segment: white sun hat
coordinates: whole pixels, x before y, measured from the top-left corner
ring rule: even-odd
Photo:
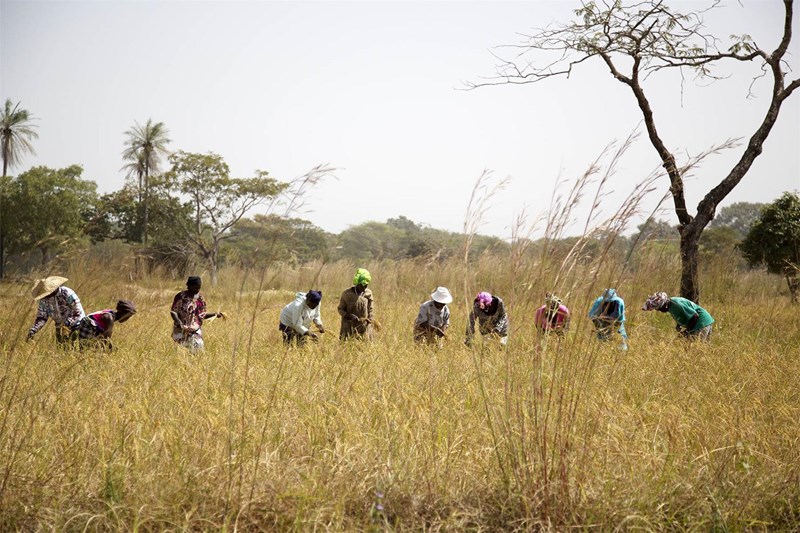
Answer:
[[[448,289],[444,287],[438,287],[435,292],[431,294],[431,298],[436,302],[444,304],[452,303],[453,299]]]
[[[34,286],[31,292],[34,300],[37,301],[47,296],[64,284],[69,279],[59,276],[50,276],[50,277],[39,279],[35,282]]]

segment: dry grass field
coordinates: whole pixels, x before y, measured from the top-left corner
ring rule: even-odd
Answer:
[[[230,318],[206,324],[206,353],[192,355],[171,343],[168,307],[185,280],[155,275],[131,281],[124,266],[100,268],[76,263],[64,273],[90,313],[125,297],[135,300],[140,312],[114,332],[114,353],[57,350],[51,323],[30,343],[23,342],[36,310],[26,282],[0,285],[0,530],[492,530],[634,529],[639,530],[798,530],[800,519],[800,317],[787,301],[781,279],[731,270],[724,258],[702,271],[703,305],[718,319],[711,345],[690,344],[677,339],[670,316],[639,311],[647,293],[677,288],[677,259],[652,255],[633,269],[579,262],[570,265],[486,257],[472,264],[375,263],[363,265],[372,271],[377,315],[383,326],[375,343],[339,343],[336,305],[357,264],[333,264],[260,272],[222,270],[218,287],[203,287],[211,311],[226,310]],[[278,314],[296,290],[323,289],[322,316],[329,330],[316,345],[286,351],[277,330]],[[506,299],[512,326],[509,348],[462,344],[469,304],[479,290],[489,290]],[[612,284],[628,302],[629,352],[594,340],[585,315],[593,298]],[[440,350],[411,343],[411,323],[421,302],[440,284],[454,292],[450,335]],[[531,315],[550,288],[560,293],[575,316],[566,340],[541,343],[532,330]]]

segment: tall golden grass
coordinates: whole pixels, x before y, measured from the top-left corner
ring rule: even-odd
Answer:
[[[205,326],[207,352],[193,356],[171,343],[168,307],[183,281],[151,277],[131,283],[85,266],[66,272],[88,311],[104,308],[123,296],[135,300],[141,311],[114,332],[114,353],[62,351],[55,347],[51,325],[29,343],[22,341],[36,309],[25,284],[5,285],[2,292],[0,410],[0,529],[114,530],[213,529],[455,529],[520,530],[580,527],[662,529],[790,529],[800,527],[800,379],[797,374],[800,322],[785,297],[777,297],[781,281],[759,273],[735,273],[721,262],[704,270],[704,304],[718,320],[712,344],[688,344],[676,338],[669,316],[637,311],[649,291],[677,286],[676,260],[642,261],[638,269],[611,280],[592,263],[578,264],[560,289],[575,318],[565,341],[541,344],[530,327],[532,312],[551,287],[515,274],[508,259],[484,256],[477,264],[378,263],[371,266],[378,318],[384,326],[374,344],[338,342],[337,294],[348,286],[355,264],[333,264],[264,272],[222,271],[220,285],[204,290],[212,310],[225,309],[231,317]],[[468,310],[466,301],[453,302],[450,335],[441,349],[422,348],[411,343],[411,325],[418,306],[438,284],[457,288],[466,278],[471,293],[486,288],[508,300],[513,332],[508,350],[486,345],[469,349],[461,343]],[[277,329],[278,313],[297,290],[323,288],[322,314],[329,330],[316,346],[284,350]],[[613,283],[628,303],[630,351],[594,340],[585,316],[592,298]],[[524,266],[521,272],[547,272],[548,265]]]
[[[109,307],[119,298],[134,299],[140,312],[114,330],[114,353],[58,350],[50,325],[27,344],[23,339],[36,311],[26,282],[0,284],[0,530],[562,530],[568,528],[671,530],[800,529],[800,319],[782,292],[782,281],[759,272],[737,272],[723,256],[707,262],[702,272],[703,304],[717,320],[711,344],[690,344],[678,338],[668,315],[638,311],[648,293],[678,287],[679,258],[638,244],[635,256],[617,257],[612,243],[638,209],[655,176],[643,180],[611,218],[600,222],[596,211],[625,142],[603,172],[598,162],[563,196],[554,197],[552,213],[540,221],[548,240],[535,250],[526,239],[524,216],[519,219],[510,256],[469,259],[470,236],[478,232],[495,188],[482,176],[473,192],[465,224],[465,260],[312,264],[300,268],[222,269],[218,286],[204,288],[211,311],[224,310],[230,318],[205,325],[206,352],[193,356],[170,341],[169,305],[184,281],[160,274],[131,276],[134,265],[73,262],[63,270],[89,312]],[[374,343],[339,342],[336,306],[357,265],[370,268],[381,330]],[[323,289],[322,315],[328,330],[317,344],[286,350],[277,331],[278,315],[297,290]],[[512,324],[508,348],[479,343],[468,349],[462,341],[472,298],[481,289],[504,297]],[[612,285],[628,303],[629,352],[595,340],[586,314],[593,299]],[[460,296],[452,303],[449,335],[441,349],[414,345],[410,329],[420,303],[442,284]],[[557,292],[574,313],[571,328],[564,340],[537,338],[531,318],[548,290]],[[566,253],[555,254],[551,246],[574,221],[574,208],[585,197],[593,198],[583,237]],[[598,255],[586,257],[586,243],[600,235],[605,240]]]

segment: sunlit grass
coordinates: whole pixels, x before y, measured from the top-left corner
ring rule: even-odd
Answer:
[[[799,526],[800,380],[797,373],[800,332],[797,311],[775,296],[780,280],[716,269],[706,273],[704,303],[718,321],[711,345],[690,345],[678,341],[668,316],[637,311],[644,297],[673,273],[653,266],[617,286],[628,303],[631,351],[619,352],[614,344],[596,344],[583,317],[598,288],[589,286],[591,264],[576,274],[566,294],[575,318],[566,342],[541,348],[530,327],[530,316],[547,288],[536,283],[528,290],[489,258],[469,274],[510,302],[512,335],[509,349],[467,349],[462,343],[468,303],[456,298],[449,338],[441,350],[421,348],[411,343],[411,325],[418,306],[438,284],[458,289],[464,278],[463,267],[447,264],[436,272],[410,264],[371,264],[378,317],[384,326],[375,344],[338,343],[338,293],[349,285],[354,265],[330,265],[267,273],[260,292],[261,273],[223,271],[220,286],[204,290],[212,310],[222,309],[231,317],[205,326],[206,352],[195,357],[171,343],[168,306],[183,282],[154,277],[113,286],[89,270],[68,274],[90,312],[124,296],[134,299],[141,312],[114,331],[115,353],[58,351],[50,325],[31,343],[21,342],[35,312],[25,284],[3,285],[0,331],[3,354],[0,394],[0,524],[3,529],[367,529],[525,529],[573,525],[657,529],[788,529]],[[277,330],[278,313],[298,289],[323,288],[322,315],[328,329],[316,346],[286,351]]]

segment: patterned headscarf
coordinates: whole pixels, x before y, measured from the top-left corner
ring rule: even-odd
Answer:
[[[664,304],[668,302],[669,298],[666,292],[657,292],[650,296],[649,296],[642,308],[642,309],[646,311],[657,310],[664,306]]]
[[[615,298],[616,296],[616,290],[612,288],[607,288],[603,293],[602,298],[604,302],[608,302]]]
[[[366,269],[362,268],[358,268],[355,274],[353,281],[353,285],[368,285],[371,281],[371,274]]]
[[[481,309],[485,309],[491,305],[493,298],[492,294],[488,292],[481,292],[476,296],[476,301],[478,302]]]
[[[549,309],[556,309],[562,304],[562,300],[557,295],[550,293],[546,293],[545,304]]]

